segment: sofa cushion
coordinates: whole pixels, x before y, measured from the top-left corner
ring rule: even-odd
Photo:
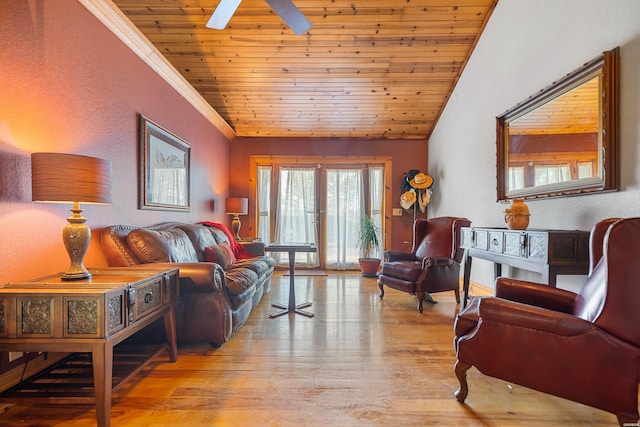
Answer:
[[[256,258],[254,259],[257,259],[262,262],[266,263],[269,269],[273,269],[275,266],[277,262],[276,261],[272,256],[263,255]]]
[[[227,236],[224,231],[218,228],[213,227],[209,227],[210,232],[214,237],[216,241],[216,243],[221,243],[225,242],[229,243],[229,238],[228,240]]]
[[[227,242],[218,244],[205,248],[205,260],[208,262],[213,262],[219,264],[222,268],[226,269],[230,265],[235,263],[236,259],[230,246]]]
[[[226,290],[234,309],[239,307],[252,297],[255,292],[258,279],[257,275],[254,271],[247,269],[234,269],[226,273],[225,286]]]
[[[214,237],[210,230],[210,228],[200,224],[185,224],[179,226],[179,228],[186,232],[186,233],[192,242],[195,248],[199,261],[206,261],[205,252],[205,248],[213,246],[219,243]]]
[[[182,230],[177,228],[173,228],[169,230],[158,231],[145,229],[136,229],[131,231],[127,237],[127,241],[132,251],[141,263],[174,262],[198,262],[198,258],[194,247],[186,233]]]
[[[238,260],[233,264],[227,267],[227,271],[228,270],[239,268],[245,268],[249,269],[253,271],[260,277],[267,273],[271,267],[266,259],[270,257],[262,257],[242,260]]]

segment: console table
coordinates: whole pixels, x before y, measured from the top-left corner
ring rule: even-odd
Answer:
[[[465,255],[463,281],[463,307],[467,305],[472,258],[476,257],[494,262],[494,278],[502,275],[502,264],[542,274],[542,282],[552,287],[556,287],[556,276],[563,274],[588,274],[589,260],[589,232],[585,231],[547,230],[532,229],[528,230],[512,230],[504,228],[488,228],[462,227],[461,232],[461,247],[465,249]]]
[[[177,360],[174,302],[179,296],[179,269],[140,268],[103,268],[90,270],[92,278],[88,280],[62,281],[60,274],[24,282],[6,284],[0,287],[0,351],[47,352],[86,352],[92,354],[93,374],[97,424],[102,427],[110,426],[112,387],[113,347],[158,319],[163,317],[169,348],[169,358],[172,363]]]

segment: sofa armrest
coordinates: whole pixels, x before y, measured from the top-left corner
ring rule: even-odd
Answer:
[[[569,291],[550,287],[546,285],[503,277],[496,278],[496,297],[508,300],[565,313],[572,313],[576,294]]]
[[[240,242],[240,243],[249,254],[257,256],[264,256],[265,254],[265,245],[263,242],[259,242],[255,241],[256,242]]]

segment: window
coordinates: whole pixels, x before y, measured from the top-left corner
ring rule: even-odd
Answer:
[[[357,241],[360,220],[364,214],[370,215],[375,223],[384,230],[385,194],[385,169],[388,163],[337,162],[321,158],[319,163],[290,163],[290,158],[279,160],[271,159],[265,164],[256,163],[258,213],[257,218],[258,235],[263,242],[314,242],[318,247],[318,253],[296,253],[296,264],[307,268],[357,269],[359,256]],[[274,254],[282,265],[288,262],[286,253]]]

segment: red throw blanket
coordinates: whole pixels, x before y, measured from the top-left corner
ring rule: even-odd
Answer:
[[[230,243],[230,246],[237,260],[253,258],[257,256],[248,253],[246,250],[240,243],[238,243],[233,235],[224,224],[214,222],[206,221],[199,223],[209,227],[217,228],[225,233]]]

